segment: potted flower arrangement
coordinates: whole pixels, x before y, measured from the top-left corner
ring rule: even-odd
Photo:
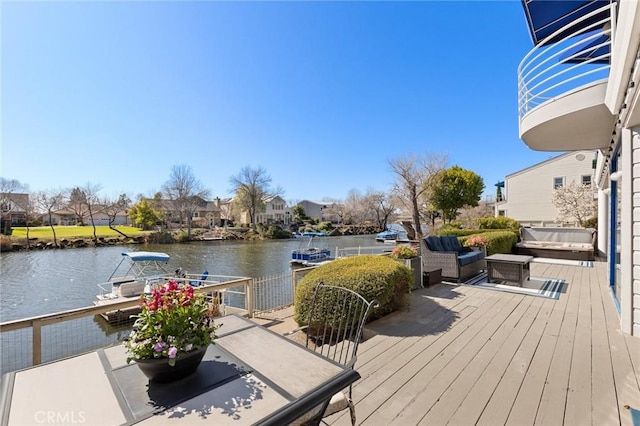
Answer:
[[[421,269],[421,260],[418,256],[418,252],[417,247],[405,245],[400,245],[393,248],[390,256],[395,259],[403,263],[408,267],[411,268],[414,276],[414,281],[412,289],[416,289],[421,287],[422,276]]]
[[[476,235],[469,238],[464,242],[464,246],[469,247],[485,247],[486,245],[486,241],[482,236]]]
[[[193,287],[188,284],[179,284],[173,280],[165,284],[154,288],[150,294],[143,294],[140,299],[142,311],[136,318],[132,331],[124,343],[128,353],[127,362],[135,361],[146,376],[156,382],[167,382],[187,376],[195,371],[209,346],[216,338],[216,331],[221,325],[213,322],[217,305],[208,303],[204,294],[195,292]]]
[[[417,249],[411,246],[401,245],[394,248],[391,253],[391,257],[395,259],[409,259],[417,257]]]

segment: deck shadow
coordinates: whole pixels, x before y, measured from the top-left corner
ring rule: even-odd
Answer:
[[[403,337],[416,336],[425,336],[437,334],[447,331],[459,317],[459,313],[444,306],[427,293],[429,289],[422,289],[412,293],[411,304],[405,309],[391,313],[366,325],[366,333],[370,335],[379,335]],[[435,296],[453,299],[461,295],[454,291],[444,291]]]

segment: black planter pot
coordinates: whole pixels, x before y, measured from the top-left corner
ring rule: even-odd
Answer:
[[[207,351],[206,347],[178,356],[174,366],[169,365],[169,361],[167,358],[143,360],[137,360],[136,362],[141,371],[152,381],[158,383],[169,383],[184,378],[195,372]]]

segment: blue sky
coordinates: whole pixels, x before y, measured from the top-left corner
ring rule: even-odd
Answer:
[[[214,196],[230,197],[229,179],[245,167],[263,167],[272,178],[272,185],[283,187],[285,200],[345,199],[350,190],[389,190],[394,178],[387,161],[410,154],[447,153],[451,164],[472,170],[484,179],[487,194],[495,194],[494,184],[504,176],[559,154],[531,151],[518,137],[517,98],[517,65],[532,46],[520,0],[501,1],[343,2],[149,2],[145,1],[77,2],[1,2],[1,176],[26,183],[31,191],[99,184],[103,195],[152,195],[168,180],[172,166],[186,164]]]

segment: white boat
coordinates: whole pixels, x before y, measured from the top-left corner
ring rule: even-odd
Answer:
[[[397,224],[389,224],[385,230],[381,232],[376,235],[376,241],[381,242],[387,243],[394,244],[402,242],[409,242],[408,236],[406,231],[401,225]]]
[[[395,243],[399,236],[399,232],[398,231],[390,230],[386,230],[382,232],[381,232],[376,235],[376,241],[383,242]]]
[[[208,278],[208,270],[199,277],[190,277],[179,268],[172,272],[169,269],[168,264],[170,257],[167,253],[140,251],[138,252],[123,252],[121,260],[106,282],[98,284],[98,293],[93,305],[100,306],[131,300],[136,300],[144,293],[150,293],[154,286],[172,279],[176,279],[183,282],[188,282],[194,286],[200,285]],[[139,313],[141,309],[137,306],[106,312],[100,315],[110,323],[129,321],[132,315]]]
[[[327,248],[321,248],[312,245],[313,239],[312,235],[305,246],[299,249],[292,251],[290,262],[292,264],[297,264],[305,266],[312,266],[329,261],[334,260],[331,256],[330,250]]]

